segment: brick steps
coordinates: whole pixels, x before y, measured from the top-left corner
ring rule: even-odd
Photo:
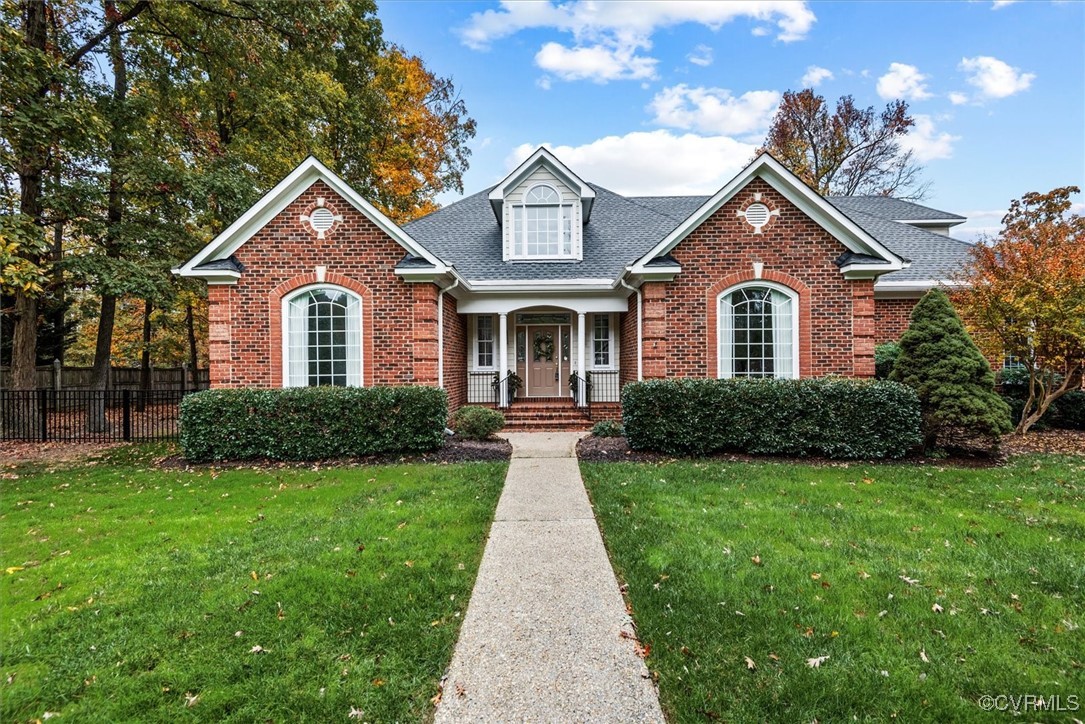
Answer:
[[[510,407],[502,411],[506,419],[505,431],[578,431],[590,429],[591,422],[583,411],[576,407],[570,398],[528,398],[514,401]]]

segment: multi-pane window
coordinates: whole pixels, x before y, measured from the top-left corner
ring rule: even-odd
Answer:
[[[796,376],[794,340],[795,325],[794,302],[792,296],[777,289],[763,286],[746,286],[721,296],[719,317],[720,329],[720,377],[765,378],[791,378]]]
[[[593,320],[593,345],[594,367],[608,367],[611,363],[610,316],[603,314],[595,314]]]
[[[493,316],[479,316],[477,319],[476,342],[476,363],[478,368],[490,368],[494,366],[494,337]]]
[[[362,385],[361,342],[361,300],[353,294],[341,289],[329,287],[306,290],[288,300],[285,331],[287,355],[285,381],[287,386]]]
[[[531,187],[525,195],[523,205],[513,206],[513,243],[514,255],[522,257],[559,257],[572,255],[572,206],[561,203],[560,195],[554,188],[542,184]]]

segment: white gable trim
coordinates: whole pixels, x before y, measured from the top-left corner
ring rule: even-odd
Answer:
[[[561,181],[580,197],[582,210],[583,222],[587,222],[596,195],[593,189],[555,156],[554,154],[544,147],[540,147],[491,190],[488,197],[500,224],[501,220],[500,209],[509,190],[514,189],[528,177],[535,168],[541,165],[546,167]]]
[[[314,157],[309,156],[295,169],[184,265],[174,269],[173,273],[183,277],[204,278],[210,281],[213,277],[221,283],[225,281],[223,271],[197,270],[198,265],[228,258],[317,181],[322,181],[410,253],[425,259],[442,273],[446,270],[446,265],[417,242],[394,222],[368,202],[333,172]]]
[[[904,261],[811,189],[770,155],[766,153],[760,155],[650,251],[635,262],[631,268],[633,274],[644,274],[651,269],[644,266],[654,258],[669,253],[695,229],[732,198],[755,177],[762,178],[798,208],[853,252],[885,259],[889,264],[877,266],[885,273],[904,269]]]

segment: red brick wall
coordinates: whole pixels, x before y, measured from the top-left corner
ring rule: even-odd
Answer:
[[[449,414],[467,403],[467,323],[466,316],[457,313],[457,300],[450,294],[444,294],[444,384],[449,396]]]
[[[317,281],[315,268],[319,265],[327,268],[325,281],[346,287],[362,296],[363,322],[363,380],[365,385],[436,384],[436,288],[430,284],[408,284],[394,274],[393,267],[404,256],[403,248],[323,183],[318,181],[235,252],[245,269],[236,286],[210,286],[211,378],[213,387],[276,387],[282,385],[281,298],[294,289]],[[318,196],[324,198],[328,207],[343,218],[321,239],[298,219],[316,206]]]
[[[642,289],[645,296],[645,377],[716,377],[717,295],[729,286],[754,278],[753,261],[764,263],[763,278],[787,286],[799,294],[800,376],[828,375],[867,376],[873,375],[873,281],[845,281],[834,261],[846,248],[761,179],[755,179],[671,251],[684,269],[671,283],[646,283]],[[755,201],[754,193],[761,193],[760,201],[780,214],[772,217],[759,235],[736,213]]]
[[[637,347],[638,343],[637,330],[637,293],[630,293],[628,300],[628,311],[619,314],[619,382],[621,386],[637,380]]]
[[[875,303],[875,340],[876,344],[892,341],[898,341],[909,323],[912,310],[919,299],[877,299]]]

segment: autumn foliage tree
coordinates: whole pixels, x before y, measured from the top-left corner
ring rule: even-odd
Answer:
[[[840,98],[833,110],[823,96],[818,95],[811,89],[785,92],[761,151],[769,153],[821,195],[862,195],[893,196],[906,199],[922,199],[928,187],[920,182],[921,169],[915,161],[912,152],[903,148],[900,142],[915,123],[904,100],[890,102],[880,114],[871,106],[864,109],[856,106],[852,97],[847,95]]]
[[[1031,192],[1012,202],[999,235],[989,243],[974,246],[971,259],[959,277],[963,289],[956,296],[957,305],[972,328],[976,340],[991,358],[1012,354],[1029,373],[1029,392],[1016,433],[1026,433],[1048,410],[1053,403],[1068,392],[1082,388],[1085,365],[1085,217],[1071,213],[1071,195],[1080,192],[1077,187],[1061,187],[1044,194]]]

